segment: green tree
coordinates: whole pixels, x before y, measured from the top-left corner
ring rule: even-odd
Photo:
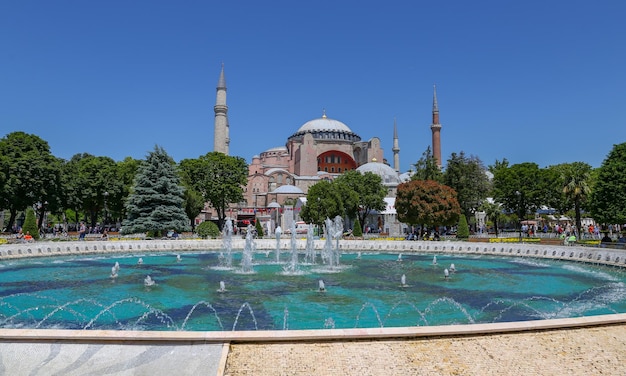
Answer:
[[[24,222],[22,228],[24,234],[30,234],[35,240],[39,240],[39,232],[38,227],[36,222],[35,213],[33,209],[29,207],[26,211],[25,221]]]
[[[452,153],[451,157],[448,159],[443,177],[443,183],[456,191],[458,196],[457,199],[466,218],[471,218],[473,214],[487,196],[490,189],[490,184],[489,179],[486,174],[486,170],[481,160],[477,157],[468,157],[461,151],[460,154]]]
[[[469,227],[465,215],[461,214],[459,218],[458,226],[457,231],[456,237],[459,239],[468,239],[469,237]]]
[[[495,202],[491,202],[487,199],[483,201],[483,202],[479,208],[479,210],[484,211],[488,219],[493,222],[496,237],[498,236],[499,230],[498,223],[500,218],[502,214],[502,209],[500,204]]]
[[[67,178],[69,189],[74,196],[68,203],[71,203],[70,208],[74,207],[78,211],[84,213],[91,227],[96,226],[99,218],[104,219],[104,212],[105,200],[107,204],[107,209],[112,208],[117,208],[116,203],[120,202],[124,192],[123,182],[120,178],[118,171],[118,165],[114,160],[108,157],[95,156],[87,153],[74,155],[68,163],[66,171],[73,174]]]
[[[442,172],[435,159],[429,145],[420,159],[413,165],[416,169],[415,173],[411,176],[411,180],[431,180],[436,181],[440,183],[443,182],[443,176]]]
[[[125,203],[130,195],[132,190],[137,172],[142,161],[127,156],[124,160],[117,162],[117,175],[121,185],[121,190],[118,192],[110,193],[107,206],[111,216],[115,221],[126,217],[125,208]]]
[[[384,199],[388,191],[383,184],[380,176],[371,172],[360,173],[359,171],[351,170],[336,178],[332,183],[339,186],[342,197],[342,201],[348,217],[352,219],[358,218],[362,224],[372,211],[382,211],[387,207]]]
[[[257,234],[258,237],[261,238],[264,236],[263,226],[261,225],[261,221],[259,221],[258,218],[255,222],[255,227]]]
[[[520,222],[524,219],[528,213],[535,213],[538,207],[545,202],[547,185],[544,172],[534,163],[527,162],[519,164],[513,165],[509,167],[503,164],[497,168],[492,170],[494,172],[493,185],[493,197],[495,201],[501,203],[504,209],[516,213]]]
[[[179,162],[184,184],[191,187],[202,195],[204,201],[209,203],[217,212],[219,229],[223,229],[226,214],[229,204],[243,201],[243,188],[247,183],[248,167],[244,159],[240,157],[229,156],[219,152],[210,152],[196,159],[186,159]]]
[[[184,204],[185,212],[189,220],[191,227],[192,231],[195,231],[195,219],[201,212],[204,207],[204,201],[201,194],[197,192],[190,187],[185,187],[184,196]]]
[[[395,205],[399,221],[414,225],[426,225],[430,227],[436,227],[444,225],[453,225],[457,223],[461,210],[456,198],[457,193],[451,188],[432,180],[413,180],[399,185],[398,187]]]
[[[220,233],[218,226],[213,222],[211,221],[205,221],[201,223],[200,223],[197,228],[197,233],[200,237],[205,238],[212,237],[210,238],[215,238],[219,237]]]
[[[7,231],[12,227],[19,212],[38,203],[42,209],[42,219],[46,204],[53,204],[59,201],[61,185],[61,162],[51,154],[48,143],[37,136],[21,132],[13,132],[0,139],[0,180],[4,181],[0,189],[0,208],[9,210],[9,219],[6,223]]]
[[[175,163],[162,147],[155,146],[155,148],[140,165],[133,190],[127,202],[126,209],[128,217],[124,220],[122,230],[124,234],[135,233],[152,232],[157,236],[162,235],[171,229],[181,232],[189,230],[188,219],[183,209],[184,197],[183,187],[180,183],[180,179],[175,167]]]
[[[322,180],[309,188],[307,195],[307,203],[303,206],[300,214],[303,220],[309,223],[313,223],[319,226],[323,226],[325,218],[334,218],[337,216],[343,216],[345,212],[340,191],[337,186],[326,180]]]
[[[567,197],[569,201],[573,203],[575,214],[576,226],[580,235],[582,233],[581,216],[581,211],[586,205],[591,192],[590,184],[592,167],[588,164],[583,162],[573,162],[565,165],[562,171],[562,175],[561,177],[563,182],[562,189],[563,194]]]
[[[598,170],[597,177],[591,195],[591,214],[595,220],[606,225],[611,224],[622,224],[626,223],[626,190],[626,143],[615,144]]]
[[[354,225],[353,234],[355,237],[359,237],[363,236],[362,226],[360,221],[358,217],[355,221]]]

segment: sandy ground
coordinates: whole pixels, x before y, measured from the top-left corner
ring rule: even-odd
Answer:
[[[348,341],[309,343],[255,343],[231,344],[224,374],[229,376],[244,375],[426,375],[626,375],[626,325],[615,325],[598,327],[462,337],[439,337],[393,340],[367,341]]]

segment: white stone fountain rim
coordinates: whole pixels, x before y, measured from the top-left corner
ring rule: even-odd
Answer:
[[[215,342],[322,341],[360,339],[381,339],[442,336],[471,336],[491,334],[622,324],[626,323],[626,313],[557,319],[480,324],[404,327],[301,330],[257,331],[145,331],[30,329],[0,329],[0,338],[4,340],[94,341],[99,342],[122,341],[146,341],[167,342],[190,341],[209,343]],[[603,264],[613,266],[626,267],[626,251],[606,248],[551,246],[528,243],[476,243],[444,241],[440,242],[357,240],[340,240],[340,248],[349,251],[362,251],[441,254],[479,254],[512,257],[530,257]],[[111,253],[150,252],[216,251],[223,249],[223,241],[219,239],[207,240],[139,240],[60,242],[44,242],[0,245],[0,260],[31,257]],[[276,249],[276,239],[257,239],[256,250]],[[244,239],[232,238],[233,249],[243,249]],[[280,241],[280,249],[291,250],[291,240],[285,239]],[[315,249],[324,249],[324,240],[315,240]],[[304,249],[306,242],[304,238],[298,244],[298,249]]]

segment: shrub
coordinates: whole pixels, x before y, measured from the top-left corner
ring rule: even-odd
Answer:
[[[355,237],[359,237],[363,236],[363,234],[362,227],[358,218],[357,218],[354,223],[353,234]]]
[[[197,226],[196,231],[199,236],[203,238],[212,237],[212,238],[216,238],[219,236],[220,232],[218,226],[214,223],[210,221],[204,221],[199,225]]]
[[[39,238],[39,233],[37,225],[34,210],[31,208],[27,208],[25,220],[22,229],[25,236],[29,232],[33,239],[38,240]]]
[[[457,235],[456,235],[458,239],[468,239],[469,237],[469,228],[465,215],[460,215],[457,231]]]
[[[255,222],[255,228],[257,232],[257,235],[260,239],[261,238],[264,236],[263,227],[258,219]]]

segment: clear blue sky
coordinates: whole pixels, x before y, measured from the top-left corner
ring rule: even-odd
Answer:
[[[84,152],[120,160],[127,156],[142,158],[158,144],[177,161],[212,152],[215,93],[222,62],[225,66],[231,134],[230,153],[250,162],[253,155],[282,144],[305,122],[321,116],[324,108],[329,117],[342,121],[365,140],[379,136],[387,159],[392,162],[393,123],[396,118],[400,142],[401,169],[405,171],[419,159],[431,141],[432,84],[437,85],[442,131],[442,155],[445,161],[453,151],[478,156],[487,166],[506,157],[511,163],[536,162],[540,167],[579,160],[598,168],[614,144],[626,142],[626,1],[465,1],[111,1],[19,0],[0,3],[0,137],[17,130],[33,133],[49,142],[53,155],[67,159]]]

